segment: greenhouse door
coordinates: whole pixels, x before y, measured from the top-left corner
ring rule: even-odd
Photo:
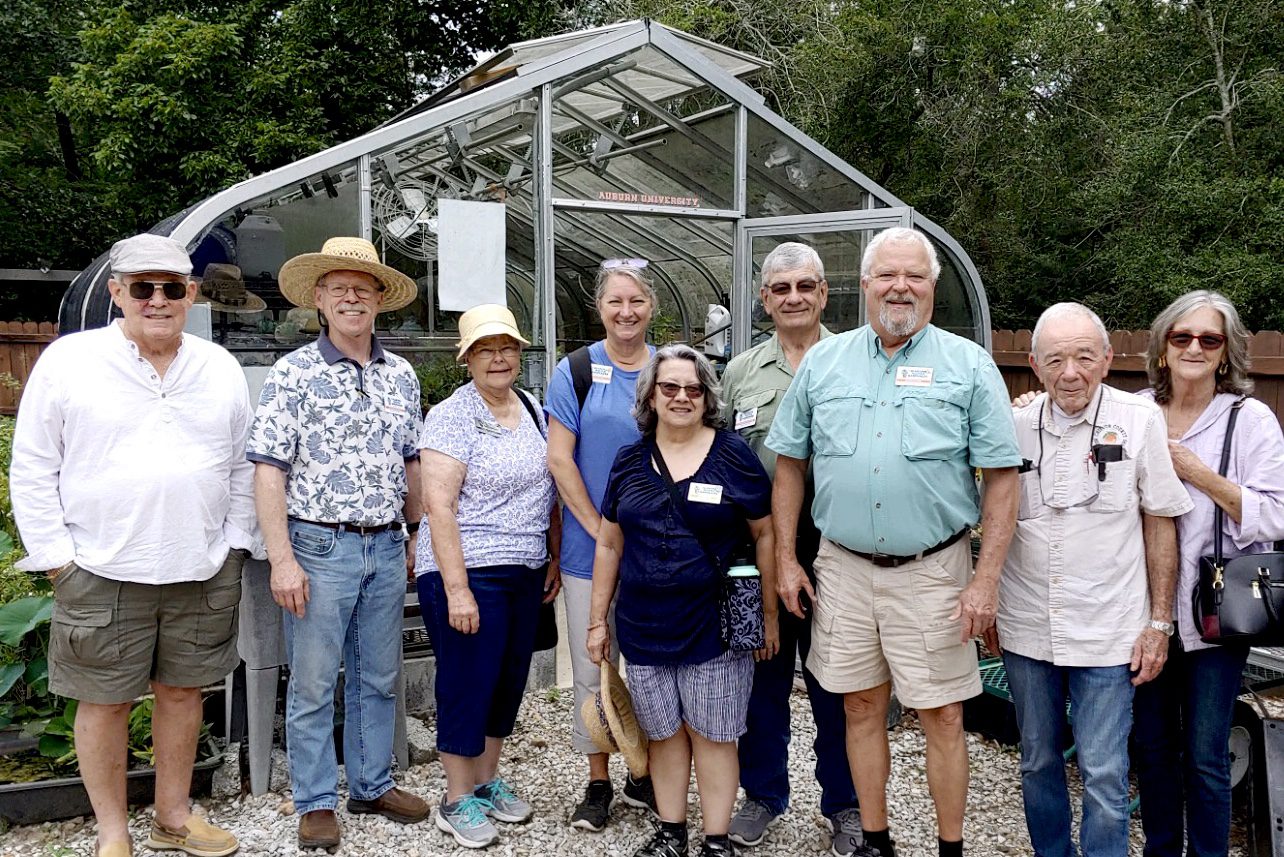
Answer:
[[[737,355],[771,331],[771,321],[764,316],[759,297],[761,263],[771,250],[785,241],[799,241],[815,248],[823,263],[829,288],[828,304],[823,315],[823,323],[833,332],[852,329],[864,323],[864,303],[860,285],[860,262],[865,247],[874,234],[886,228],[913,225],[913,208],[900,207],[795,216],[745,219],[737,224],[736,232],[732,303],[733,327],[732,350]]]

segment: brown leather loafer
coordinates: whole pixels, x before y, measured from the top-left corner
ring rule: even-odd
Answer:
[[[300,818],[298,830],[298,843],[300,848],[307,849],[313,848],[334,849],[340,844],[341,834],[336,812],[332,810],[315,810],[303,814]]]
[[[347,803],[348,812],[354,814],[378,814],[403,824],[413,824],[424,820],[430,813],[429,804],[421,798],[399,788],[394,787],[373,801],[361,800],[350,797]]]

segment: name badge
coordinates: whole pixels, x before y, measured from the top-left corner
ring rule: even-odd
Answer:
[[[896,371],[895,386],[927,387],[932,385],[934,369],[930,367],[899,366]]]
[[[479,417],[475,419],[475,426],[478,431],[484,434],[497,437],[502,435],[502,430],[498,424],[486,420]]]
[[[719,485],[692,482],[689,487],[688,496],[688,501],[693,502],[711,504],[720,504],[722,497],[723,487]]]
[[[594,383],[607,384],[611,383],[613,372],[613,365],[604,365],[595,363],[591,364],[592,382]]]
[[[735,413],[734,427],[736,431],[755,426],[757,418],[758,406],[743,411],[739,411]]]
[[[386,401],[384,404],[384,409],[392,414],[400,416],[405,416],[407,412],[405,407],[392,401]]]

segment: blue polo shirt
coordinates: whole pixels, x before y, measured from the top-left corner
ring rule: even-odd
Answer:
[[[1021,464],[1008,395],[1000,373],[988,353],[977,344],[928,324],[889,359],[869,325],[822,340],[807,353],[776,414],[765,444],[779,454],[812,461],[816,490],[812,517],[825,537],[855,550],[907,556],[934,546],[980,518],[980,502],[973,469],[1015,467]]]

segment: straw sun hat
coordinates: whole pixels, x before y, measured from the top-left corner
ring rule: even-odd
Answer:
[[[477,340],[490,336],[499,335],[509,336],[524,346],[529,346],[530,342],[520,334],[515,318],[507,307],[499,304],[480,304],[466,311],[461,315],[459,321],[460,341],[458,346],[457,361],[462,362],[466,353]]]
[[[601,664],[600,691],[585,700],[581,714],[590,737],[601,752],[622,754],[632,776],[638,778],[648,774],[647,738],[636,719],[628,690],[618,672],[606,658]]]
[[[279,289],[291,303],[301,307],[314,307],[314,288],[321,277],[331,271],[344,270],[360,271],[372,275],[385,287],[384,297],[378,311],[385,312],[401,309],[414,301],[417,295],[417,286],[411,278],[391,267],[381,263],[374,245],[365,239],[353,237],[335,237],[326,241],[319,253],[302,254],[291,259],[282,266],[278,275]]]

